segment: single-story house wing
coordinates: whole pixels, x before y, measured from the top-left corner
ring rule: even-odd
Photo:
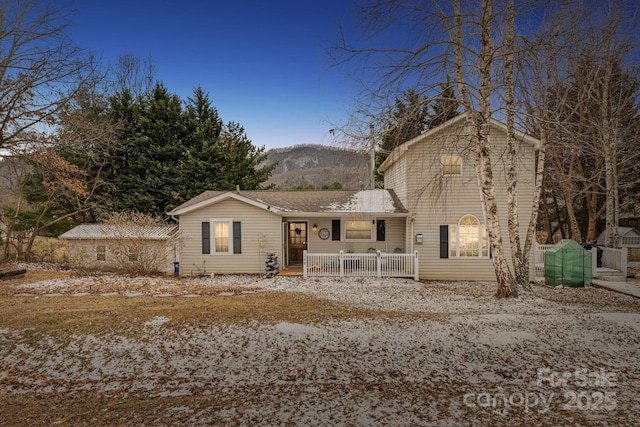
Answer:
[[[351,252],[355,253],[382,252],[406,253],[410,248],[406,248],[408,219],[410,214],[392,190],[378,189],[374,190],[255,191],[207,191],[172,210],[169,215],[178,217],[182,242],[180,253],[180,275],[248,273],[264,273],[267,254],[276,253],[281,267],[302,266],[304,252],[325,253]]]

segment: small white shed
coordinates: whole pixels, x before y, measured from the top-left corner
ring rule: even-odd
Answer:
[[[145,274],[164,273],[173,273],[173,264],[176,260],[178,225],[149,225],[81,224],[58,237],[68,241],[68,255],[69,263],[72,268]]]

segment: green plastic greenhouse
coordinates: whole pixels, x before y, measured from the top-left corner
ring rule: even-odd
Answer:
[[[563,239],[551,249],[546,252],[544,260],[545,284],[554,287],[579,287],[592,285],[592,254],[574,240],[567,239]]]

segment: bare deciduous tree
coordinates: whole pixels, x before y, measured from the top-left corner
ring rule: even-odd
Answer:
[[[5,153],[23,145],[35,143],[29,131],[46,132],[49,126],[55,125],[59,111],[73,94],[75,88],[81,87],[79,83],[92,73],[92,60],[68,38],[66,32],[69,16],[64,6],[56,6],[43,2],[32,0],[1,0],[0,8],[0,147]]]
[[[528,286],[529,276],[528,259],[532,242],[535,237],[535,214],[529,218],[530,226],[523,245],[520,236],[517,203],[517,170],[518,148],[514,140],[515,128],[516,69],[517,37],[516,19],[525,19],[532,8],[531,3],[500,2],[488,0],[474,2],[416,1],[408,2],[390,0],[374,2],[362,9],[367,34],[390,32],[397,45],[387,43],[385,48],[369,47],[359,49],[343,44],[338,51],[346,55],[341,60],[362,60],[369,71],[376,68],[379,72],[371,93],[369,114],[375,116],[375,104],[383,101],[409,81],[423,93],[430,93],[453,71],[457,99],[467,116],[466,124],[468,143],[467,149],[474,154],[476,170],[498,286],[497,297],[518,296],[518,290]],[[489,139],[490,120],[496,110],[507,116],[509,143],[505,158],[509,186],[508,227],[504,227],[500,222],[491,152],[494,148]],[[503,249],[504,231],[511,243],[515,276],[511,270]],[[412,36],[394,38],[396,30]],[[545,162],[542,156],[538,164]],[[397,40],[407,40],[405,44]]]
[[[551,99],[546,105],[549,112],[544,121],[548,129],[551,154],[547,170],[547,178],[550,203],[554,201],[558,225],[554,228],[549,220],[546,226],[550,235],[557,227],[568,237],[581,241],[596,241],[598,224],[604,214],[606,221],[607,246],[615,245],[620,213],[619,188],[627,188],[639,179],[628,172],[638,161],[639,127],[638,123],[639,111],[638,96],[640,89],[637,61],[634,57],[638,45],[636,20],[628,17],[624,2],[609,2],[604,9],[599,4],[597,9],[573,9],[571,14],[557,17],[556,22],[565,29],[563,37],[570,49],[565,49],[555,68],[561,71],[553,86],[548,88],[546,94]]]
[[[115,83],[115,90],[118,91],[128,90],[135,99],[140,97],[153,87],[156,67],[151,58],[142,60],[132,53],[128,52],[120,55],[115,66],[113,71]]]

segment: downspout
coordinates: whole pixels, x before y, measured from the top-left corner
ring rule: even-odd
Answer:
[[[412,214],[411,218],[410,216],[410,234],[409,239],[410,237],[410,249],[409,253],[414,253],[414,218],[415,214]]]

